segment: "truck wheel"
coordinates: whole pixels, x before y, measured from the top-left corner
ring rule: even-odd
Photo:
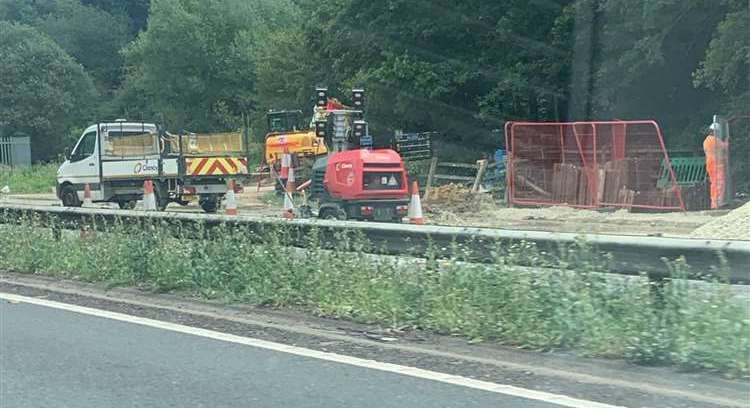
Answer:
[[[209,213],[216,213],[218,209],[218,200],[214,198],[208,198],[206,199],[201,199],[199,203],[204,212]]]
[[[70,185],[67,185],[62,188],[60,196],[61,197],[62,205],[65,207],[81,207],[82,203],[79,199],[76,191],[74,187]]]
[[[154,193],[157,211],[165,211],[170,201],[168,197],[160,185],[155,184],[154,189]]]
[[[136,201],[134,200],[125,200],[123,201],[117,201],[117,203],[120,209],[131,210],[133,210],[136,206]]]

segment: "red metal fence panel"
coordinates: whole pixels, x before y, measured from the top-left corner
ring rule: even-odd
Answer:
[[[662,131],[655,121],[601,121],[596,122],[547,123],[527,122],[506,122],[506,145],[509,152],[507,173],[510,205],[564,205],[582,208],[614,207],[619,208],[636,208],[668,211],[685,209],[681,193],[664,144]],[[665,168],[670,173],[672,182],[667,188],[656,186],[660,175]]]

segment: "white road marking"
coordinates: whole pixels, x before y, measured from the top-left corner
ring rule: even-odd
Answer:
[[[254,338],[245,337],[145,318],[58,302],[37,298],[22,296],[0,292],[0,298],[10,302],[20,302],[130,323],[233,343],[284,353],[397,374],[490,392],[544,402],[572,408],[622,408],[619,406],[573,398],[567,396],[489,382],[422,369],[365,359],[282,344]]]

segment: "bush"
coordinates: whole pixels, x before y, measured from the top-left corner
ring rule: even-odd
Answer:
[[[135,286],[154,291],[182,291],[206,297],[258,305],[301,308],[318,314],[398,327],[413,327],[539,350],[574,349],[585,355],[625,358],[634,362],[650,364],[675,364],[682,367],[715,370],[730,375],[749,375],[750,321],[747,311],[734,299],[730,286],[717,281],[695,282],[685,280],[686,266],[677,262],[660,292],[645,278],[606,276],[607,258],[598,256],[583,242],[559,256],[543,255],[527,244],[498,248],[493,265],[464,263],[459,248],[454,248],[456,259],[440,260],[428,255],[428,260],[369,255],[362,249],[370,244],[360,237],[340,233],[335,249],[323,249],[316,231],[309,235],[304,250],[283,245],[290,232],[278,228],[260,235],[230,228],[173,230],[159,224],[112,225],[94,239],[80,239],[77,232],[66,232],[63,239],[57,239],[49,227],[29,218],[17,226],[0,225],[0,269]]]

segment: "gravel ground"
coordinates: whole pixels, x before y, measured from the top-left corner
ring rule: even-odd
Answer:
[[[736,214],[737,218],[725,218],[726,210],[690,212],[656,213],[631,213],[624,210],[612,211],[597,211],[576,209],[567,207],[527,208],[505,208],[486,198],[472,199],[463,196],[462,200],[453,200],[447,204],[433,201],[423,203],[428,224],[562,232],[611,234],[649,236],[665,236],[728,239],[747,239],[750,210],[746,210],[743,217]],[[265,202],[263,196],[274,190],[272,186],[264,186],[259,190],[254,186],[246,186],[244,192],[237,195],[238,206],[241,213],[265,217],[280,217],[281,207]],[[49,194],[3,196],[1,203],[17,204],[60,205],[53,194]],[[186,212],[203,212],[195,202],[186,207],[171,204],[167,211]],[[736,224],[737,220],[744,221],[744,230]],[[109,207],[108,203],[96,206]]]
[[[694,230],[726,213],[726,211],[713,211],[661,213],[630,213],[625,210],[609,211],[597,211],[577,209],[566,207],[528,208],[505,208],[483,204],[474,211],[453,211],[434,203],[428,216],[428,222],[445,225],[478,226],[500,228],[580,233],[592,233],[661,236],[689,236]]]
[[[691,236],[697,238],[708,238],[738,240],[750,240],[750,202],[725,215],[705,224],[694,231]]]

